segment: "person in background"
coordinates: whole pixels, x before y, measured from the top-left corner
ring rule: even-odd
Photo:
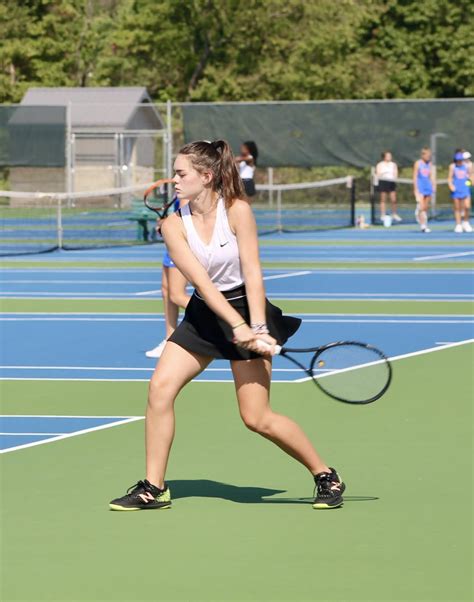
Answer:
[[[165,322],[165,338],[155,347],[144,354],[150,358],[160,358],[166,343],[168,339],[173,333],[176,328],[179,315],[179,307],[186,308],[190,298],[186,291],[187,280],[176,267],[165,247],[165,253],[163,258],[162,277],[162,294]],[[176,211],[186,204],[186,200],[181,202],[176,198],[172,209]],[[160,233],[162,224],[164,220],[157,220],[156,231]]]
[[[380,195],[380,218],[383,222],[386,214],[386,204],[387,196],[390,200],[392,213],[392,220],[396,222],[402,221],[402,219],[397,213],[396,181],[398,177],[398,169],[397,165],[393,160],[392,155],[390,151],[385,151],[381,153],[381,160],[376,166],[375,174],[378,181],[378,188]]]
[[[428,226],[428,209],[433,193],[436,188],[436,182],[434,178],[434,172],[432,168],[431,157],[431,150],[427,147],[423,147],[421,151],[421,158],[414,162],[413,174],[414,195],[417,203],[416,214],[422,232],[427,233],[431,232]]]
[[[452,162],[449,167],[448,178],[448,185],[451,192],[451,198],[453,199],[455,223],[455,233],[469,232],[473,231],[469,221],[470,203],[470,188],[469,183],[472,177],[472,167],[469,166],[465,157],[469,154],[468,160],[471,155],[462,149],[456,149]]]
[[[239,174],[243,182],[245,192],[247,197],[255,196],[256,192],[254,176],[258,158],[258,149],[256,143],[253,141],[245,141],[240,148],[240,155],[235,158],[239,168]]]

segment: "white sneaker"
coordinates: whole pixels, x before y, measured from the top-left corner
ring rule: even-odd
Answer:
[[[473,232],[473,228],[472,227],[468,221],[463,221],[462,224],[462,228],[464,232]]]
[[[145,355],[150,358],[160,358],[166,344],[167,340],[165,338],[158,346],[146,352]]]
[[[461,233],[463,232],[463,228],[461,224],[457,224],[455,227],[454,232],[457,233]]]
[[[429,233],[432,231],[426,226],[422,226],[421,229],[422,232],[425,233]]]
[[[396,222],[401,222],[402,220],[402,218],[397,214],[392,214],[392,220]]]

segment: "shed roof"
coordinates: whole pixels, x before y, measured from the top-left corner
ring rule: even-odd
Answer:
[[[73,128],[87,128],[126,129],[132,127],[136,129],[164,129],[164,124],[145,87],[52,87],[48,88],[29,88],[21,102],[21,106],[71,106],[71,124]]]

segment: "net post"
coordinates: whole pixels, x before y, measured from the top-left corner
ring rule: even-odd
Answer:
[[[352,176],[348,176],[348,181],[347,185],[349,189],[350,201],[350,205],[351,209],[350,214],[351,226],[354,227],[356,223],[356,218],[355,214],[356,206],[356,201],[355,178]]]
[[[370,180],[370,207],[371,215],[370,219],[371,221],[371,225],[375,225],[375,170],[373,166],[371,167]]]
[[[277,191],[277,230],[280,234],[283,230],[282,219],[282,192],[280,188]]]
[[[62,201],[61,197],[57,197],[57,243],[58,249],[63,249],[63,234],[62,211]],[[68,198],[68,203],[70,200]]]

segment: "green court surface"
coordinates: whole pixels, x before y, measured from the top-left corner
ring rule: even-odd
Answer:
[[[184,390],[177,405],[178,428],[169,471],[174,503],[172,510],[124,514],[108,512],[107,501],[143,475],[143,425],[141,421],[7,454],[2,457],[3,600],[323,600],[470,600],[472,501],[466,482],[472,463],[471,420],[471,384],[466,376],[472,368],[472,347],[464,346],[397,361],[394,383],[387,396],[372,406],[352,407],[331,401],[315,391],[312,383],[274,385],[273,406],[298,420],[332,464],[340,468],[348,485],[345,507],[334,511],[314,511],[309,504],[313,484],[304,470],[265,440],[246,430],[239,420],[232,384],[194,383]],[[142,383],[58,382],[8,381],[1,384],[4,414],[142,415],[147,386]]]

